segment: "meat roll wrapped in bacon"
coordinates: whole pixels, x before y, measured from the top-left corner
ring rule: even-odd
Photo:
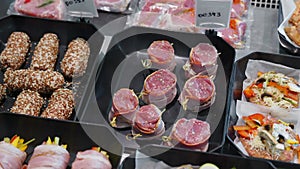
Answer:
[[[170,146],[182,147],[195,150],[203,151],[203,152],[207,151],[209,145],[208,141],[211,135],[209,123],[205,122],[206,121],[199,120],[194,118],[190,119],[181,118],[175,123],[173,127],[170,135],[166,144]]]
[[[46,109],[42,112],[41,117],[56,119],[61,119],[65,120],[69,118],[71,116],[75,103],[75,102],[72,90],[68,89],[64,89],[63,88],[55,90],[51,96],[50,100]]]
[[[184,110],[190,110],[194,112],[198,112],[209,107],[210,105],[214,103],[215,95],[215,86],[213,81],[208,76],[196,75],[187,80],[180,95],[178,99]]]
[[[139,102],[138,98],[134,92],[133,90],[126,88],[121,88],[113,95],[112,106],[110,114],[111,118],[110,117],[112,127],[116,127],[119,128],[123,126],[129,127],[131,123],[135,113],[139,108]]]
[[[106,152],[105,151],[101,151],[100,153],[100,148],[93,147],[92,149],[78,152],[75,160],[72,164],[72,169],[83,169],[87,168],[94,169],[111,169],[112,167],[112,166],[108,158],[109,158]]]
[[[214,77],[216,73],[217,69],[217,59],[218,55],[217,50],[214,46],[207,43],[199,43],[199,44],[192,48],[190,52],[189,59],[183,67],[184,68],[186,77],[189,78],[195,75],[199,74],[204,75],[208,75],[212,77]]]
[[[5,48],[1,53],[0,58],[1,66],[4,68],[18,69],[22,66],[25,61],[26,56],[28,51],[30,47],[30,39],[28,35],[26,33],[22,32],[13,32],[9,37]]]
[[[173,71],[176,65],[174,50],[172,44],[165,40],[158,40],[160,41],[155,41],[151,43],[151,44],[147,50],[147,52],[149,56],[149,60],[146,60],[150,62],[147,62],[143,61],[144,66],[158,69],[167,69],[171,71]]]
[[[90,50],[89,43],[85,40],[82,38],[75,38],[77,39],[71,41],[68,46],[68,48],[63,59],[61,63],[61,68],[62,72],[65,76],[70,78],[72,77],[76,77],[81,76],[84,74],[87,67],[88,61],[90,54]]]
[[[137,111],[137,112],[135,115],[133,126],[135,130],[136,130],[140,133],[145,134],[162,134],[164,131],[164,126],[163,122],[161,118],[162,113],[155,105],[151,104],[143,106]]]
[[[33,153],[29,161],[27,166],[24,166],[25,169],[49,168],[56,169],[66,169],[67,166],[70,158],[70,154],[69,153],[66,149],[66,145],[59,145],[59,138],[55,137],[53,143],[50,138],[44,143],[43,144],[36,147],[35,148]]]
[[[18,169],[22,168],[22,165],[25,160],[27,155],[25,151],[27,149],[27,145],[31,142],[35,140],[33,139],[31,140],[25,143],[24,144],[24,139],[20,138],[21,137],[16,135],[11,138],[11,139],[6,137],[6,138],[3,139],[5,140],[0,142],[0,168],[3,169]]]
[[[157,106],[158,108],[162,108],[173,101],[177,93],[176,82],[177,84],[177,78],[175,74],[170,71],[166,69],[161,69],[151,74],[145,79],[143,89],[141,93],[141,97],[144,102],[148,104],[153,104]]]
[[[44,101],[44,100],[40,95],[39,93],[34,91],[28,90],[23,90],[18,96],[13,106],[10,111],[11,112],[19,114],[23,114],[35,116],[39,116],[40,112],[41,107],[42,108]]]
[[[31,63],[30,68],[34,70],[52,70],[54,69],[57,58],[59,47],[59,40],[56,34],[52,33],[45,33],[38,43],[34,50]]]
[[[19,91],[29,89],[33,91],[36,91],[40,93],[49,93],[63,86],[65,82],[63,75],[58,72],[49,70],[44,71],[38,70],[29,70],[21,69],[19,70],[7,70],[4,74],[4,81],[7,85],[8,89],[14,91]]]

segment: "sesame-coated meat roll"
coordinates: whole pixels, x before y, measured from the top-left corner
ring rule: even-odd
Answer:
[[[87,41],[81,38],[75,38],[77,39],[71,41],[68,46],[68,48],[61,63],[61,69],[63,74],[67,77],[75,77],[82,76],[85,72],[90,54],[90,49],[89,45]]]
[[[6,95],[6,91],[7,89],[6,84],[0,84],[0,102],[1,104],[4,99],[5,99],[7,94]]]
[[[43,117],[55,119],[61,119],[65,120],[69,118],[71,116],[75,103],[73,94],[72,90],[68,89],[64,89],[62,88],[53,92],[53,94],[52,94],[47,107],[41,115],[41,117]]]
[[[32,61],[30,67],[31,69],[38,70],[48,70],[48,69],[52,70],[54,69],[57,58],[59,47],[59,40],[56,34],[50,33],[45,33],[38,43],[34,50],[33,56],[32,57]]]
[[[19,70],[7,70],[4,74],[4,81],[7,85],[8,89],[13,91],[17,91],[29,89],[41,93],[50,93],[59,88],[63,87],[64,83],[65,83],[63,75],[58,72],[49,70],[45,71],[39,70],[35,70],[21,69]]]
[[[44,101],[44,100],[40,95],[39,93],[34,91],[28,90],[23,90],[18,96],[13,106],[10,111],[14,113],[21,114],[31,115],[34,116],[39,116],[40,110],[42,108]]]
[[[28,51],[30,47],[30,39],[28,35],[26,33],[22,32],[13,32],[9,37],[5,48],[2,52],[0,56],[0,61],[3,68],[19,69],[23,64],[25,61],[26,56]]]

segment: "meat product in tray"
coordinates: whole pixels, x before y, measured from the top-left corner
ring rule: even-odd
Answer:
[[[30,68],[34,70],[52,70],[54,69],[57,58],[59,47],[59,40],[57,35],[52,33],[45,33],[38,43],[34,50],[31,63]]]
[[[143,106],[152,104],[159,108],[162,113],[160,117],[157,113],[153,113],[153,118],[148,118],[148,113],[142,113],[137,116],[141,119],[140,126],[134,124],[130,125],[126,128],[114,127],[114,129],[126,147],[134,149],[147,144],[163,144],[162,137],[169,135],[174,124],[178,119],[183,118],[190,119],[195,118],[206,122],[212,126],[213,137],[209,137],[209,149],[205,144],[203,150],[210,151],[221,144],[219,143],[223,125],[215,122],[219,120],[214,117],[219,117],[221,123],[227,121],[223,119],[226,96],[229,79],[232,64],[228,64],[228,57],[232,56],[230,52],[232,48],[224,41],[220,38],[222,45],[217,42],[211,43],[219,53],[215,52],[218,65],[215,78],[213,80],[206,76],[207,80],[202,80],[210,87],[209,92],[205,93],[206,99],[202,98],[203,102],[207,107],[195,112],[190,110],[198,108],[201,104],[199,99],[197,106],[189,105],[190,109],[183,109],[178,99],[183,90],[186,79],[185,72],[182,67],[189,58],[189,54],[192,48],[196,46],[200,43],[208,43],[208,40],[214,40],[206,37],[192,38],[203,35],[195,34],[176,33],[154,29],[138,27],[133,27],[125,30],[114,36],[106,54],[98,70],[96,78],[95,92],[96,100],[89,99],[91,102],[86,106],[88,111],[95,111],[100,110],[102,115],[108,123],[111,123],[111,110],[114,105],[114,92],[125,87],[129,89],[139,96],[139,109],[136,114],[141,110],[143,110]],[[148,50],[152,44],[157,41],[167,41],[173,46],[176,64],[174,71],[166,69],[145,68],[141,60],[141,53],[149,55]],[[97,117],[91,114],[87,114],[83,116],[83,121],[98,122]],[[163,123],[165,132],[161,135],[159,126],[157,122],[158,116]],[[187,99],[189,96],[194,103],[198,100],[192,95],[191,97],[186,93]],[[186,149],[192,149],[188,146],[185,146]],[[220,127],[215,127],[216,123]],[[226,45],[226,49],[222,48]],[[224,86],[224,78],[226,82]],[[196,97],[198,93],[194,93]]]
[[[144,64],[145,67],[148,68],[165,69],[172,71],[175,69],[176,63],[175,58],[174,49],[171,43],[165,40],[161,40],[159,41],[155,41],[152,43],[151,44],[147,50],[148,56],[149,54],[149,59],[146,60]]]
[[[108,159],[109,158],[106,152],[104,151],[100,151],[100,147],[94,147],[91,149],[87,150],[78,152],[76,156],[76,158],[72,164],[72,169],[81,169],[85,168],[102,169],[110,169],[113,167]]]
[[[268,114],[258,113],[254,113],[248,116],[243,116],[244,124],[236,125],[232,128],[237,131],[240,140],[249,155],[254,157],[261,158],[277,160],[289,162],[293,162],[297,154],[299,159],[299,151],[297,147],[300,140],[298,134],[294,130],[294,124],[285,122],[272,116]]]
[[[143,89],[141,93],[141,97],[144,102],[148,104],[150,104],[150,103],[155,105],[159,108],[163,108],[167,105],[173,101],[177,93],[176,82],[177,84],[177,78],[175,74],[166,69],[160,69],[147,76],[147,77],[144,82]]]
[[[28,90],[23,90],[18,96],[13,106],[10,110],[10,112],[14,113],[23,114],[34,116],[39,116],[40,112],[41,109],[44,103],[44,99],[41,97],[39,93],[34,91]]]
[[[29,141],[25,142],[24,143],[24,139],[20,138],[21,137],[16,135],[11,138],[5,137],[3,141],[0,142],[0,168],[3,169],[18,169],[22,168],[22,165],[25,160],[27,156],[27,153],[24,151],[26,150],[29,143],[35,140],[33,139]]]
[[[144,135],[157,136],[155,137],[159,136],[163,134],[165,130],[164,126],[164,122],[161,120],[161,116],[162,114],[161,110],[156,107],[155,105],[151,104],[147,105],[145,105],[140,108],[135,114],[135,116],[133,122],[133,135],[139,134],[142,136]]]
[[[127,88],[121,88],[115,93],[114,94],[112,101],[112,106],[111,110],[109,114],[109,118],[113,127],[119,128],[128,127],[132,124],[132,120],[134,116],[136,111],[138,111],[139,107],[139,102],[138,98],[134,92],[134,91]]]
[[[200,43],[191,49],[189,56],[189,59],[183,67],[184,68],[186,77],[189,78],[197,74],[208,75],[212,77],[215,77],[217,69],[217,63],[218,53],[215,47],[214,46],[207,43]]]
[[[29,161],[27,166],[23,167],[26,169],[43,168],[45,168],[66,169],[70,158],[70,154],[69,153],[66,149],[66,145],[59,145],[59,138],[55,137],[53,142],[49,137],[47,141],[40,145],[34,148],[34,151]]]
[[[4,84],[0,84],[0,103],[3,103],[5,98],[6,98],[7,94],[7,86]]]
[[[190,119],[180,118],[174,125],[171,132],[170,136],[166,139],[164,144],[170,146],[183,147],[191,149],[203,151],[203,152],[207,151],[209,145],[208,141],[211,135],[210,128],[210,124],[204,121],[193,118],[194,119]]]
[[[93,70],[93,65],[98,62],[98,55],[104,38],[102,34],[98,32],[96,28],[91,24],[70,22],[28,17],[20,15],[12,15],[4,18],[0,19],[0,25],[2,32],[0,38],[1,41],[7,44],[0,46],[0,52],[4,54],[10,42],[10,35],[19,35],[18,39],[12,37],[12,40],[24,43],[28,43],[28,49],[26,48],[25,56],[22,62],[18,59],[10,60],[17,63],[21,67],[14,68],[4,63],[4,55],[0,56],[1,67],[4,68],[0,73],[0,80],[3,85],[7,87],[6,97],[1,104],[0,108],[2,112],[6,112],[10,111],[18,95],[24,90],[31,90],[39,93],[46,102],[38,114],[40,115],[46,108],[51,96],[55,90],[62,88],[72,89],[74,93],[73,99],[76,100],[76,113],[81,111],[83,99],[84,93],[89,76],[85,76]],[[68,53],[68,57],[74,57],[82,52],[81,47],[85,47],[89,40],[94,43],[88,49],[89,53],[88,57],[81,55],[82,59],[67,60],[63,63],[69,68],[65,69],[61,67],[63,59],[67,56],[68,44],[74,40],[78,42],[84,41],[85,44],[81,43],[76,44],[80,46],[77,50],[73,48]],[[51,7],[58,5],[58,2],[64,5],[62,0],[55,0],[51,1],[45,0],[27,0],[26,7],[31,5],[36,10],[34,6],[39,3],[49,2],[40,8],[46,13],[50,7],[52,12],[57,9]],[[73,104],[72,116],[70,116],[70,109],[64,111],[69,120],[75,119],[75,110]],[[39,25],[39,29],[33,30],[31,25]],[[23,49],[24,47],[20,46],[14,48],[14,51],[20,51],[15,49]],[[22,39],[24,32],[28,38]],[[19,3],[23,5],[24,1],[15,1]],[[70,76],[66,72],[71,70]],[[76,74],[74,77],[72,73]],[[60,112],[62,111],[60,105]]]
[[[213,104],[215,99],[215,85],[213,81],[207,76],[203,76],[199,74],[197,75],[192,77],[186,81],[182,91],[178,99],[184,110],[190,110],[194,112],[198,112],[202,110],[207,108]]]
[[[28,51],[30,47],[30,38],[26,33],[22,32],[14,32],[12,33],[11,33],[7,41],[5,49],[1,52],[0,58],[1,66],[4,68],[18,69],[22,66],[25,61],[26,56]]]
[[[15,0],[14,7],[15,10],[20,13],[23,14],[31,16],[39,17],[43,18],[56,19],[63,19],[64,17],[63,15],[66,9],[65,8],[64,2],[61,0]]]
[[[61,63],[61,68],[62,72],[65,76],[69,78],[74,77],[82,76],[85,72],[87,67],[88,60],[90,55],[90,50],[89,43],[85,40],[82,38],[76,38],[69,43],[68,48]]]
[[[64,86],[65,80],[62,74],[56,71],[46,70],[47,71],[37,70],[22,69],[18,70],[7,70],[4,74],[4,81],[7,85],[8,89],[12,90],[13,91],[19,91],[24,89],[28,89],[42,93],[50,93],[57,89],[58,89]]]
[[[300,91],[299,84],[296,79],[287,76],[281,73],[277,73],[273,71],[268,72],[258,72],[258,76],[252,84],[245,88],[243,92],[247,100],[254,103],[271,107],[274,106],[288,109],[291,108],[297,108],[299,105],[299,95]]]
[[[59,119],[66,120],[71,116],[75,103],[75,102],[72,90],[68,89],[66,89],[60,88],[62,89],[57,89],[57,90],[53,92],[49,101],[48,105],[44,111],[42,112],[41,117],[43,117],[55,119]]]

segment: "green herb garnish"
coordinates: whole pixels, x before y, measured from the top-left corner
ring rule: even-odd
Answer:
[[[40,5],[35,8],[40,8],[48,5],[53,3],[55,1],[53,0],[45,0],[47,1],[43,1],[45,2]]]

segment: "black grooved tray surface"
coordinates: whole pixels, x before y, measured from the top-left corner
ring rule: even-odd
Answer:
[[[54,138],[56,136],[60,138],[60,144],[67,144],[67,149],[70,154],[69,169],[74,160],[77,152],[89,149],[92,147],[100,146],[104,150],[108,152],[109,158],[113,168],[117,168],[120,162],[123,151],[123,147],[119,141],[116,137],[108,128],[102,125],[94,125],[82,123],[66,121],[53,120],[41,118],[35,118],[30,116],[20,115],[9,113],[1,113],[0,116],[0,141],[5,137],[11,137],[17,134],[26,141],[35,138],[35,141],[31,143],[26,151],[28,155],[27,156],[25,163],[27,163],[31,156],[35,147],[41,144],[46,141],[48,137]]]
[[[69,88],[76,92],[75,99],[76,103],[76,107],[72,115],[69,119],[74,120],[76,119],[75,114],[80,111],[81,105],[84,101],[81,96],[83,95],[86,89],[86,82],[89,80],[92,69],[93,64],[97,63],[98,59],[98,55],[102,45],[104,37],[93,25],[84,23],[79,23],[63,21],[51,20],[35,18],[20,16],[10,16],[0,19],[0,53],[4,48],[4,46],[10,34],[15,31],[22,31],[28,34],[32,43],[32,44],[25,63],[20,69],[27,69],[30,65],[31,59],[34,48],[37,44],[40,38],[46,33],[54,33],[58,35],[59,41],[59,53],[57,61],[54,70],[61,72],[60,67],[60,63],[64,56],[68,44],[74,39],[78,37],[83,38],[89,42],[91,51],[86,72],[82,77],[72,79],[68,78],[65,78],[66,82],[70,84]],[[0,107],[0,112],[7,112],[12,106],[15,100],[19,93],[17,92],[9,93],[7,98]],[[0,82],[3,83],[3,79],[4,69],[0,73]],[[43,97],[49,98],[51,95],[46,95]]]
[[[174,101],[167,106],[162,116],[167,132],[163,135],[168,135],[168,132],[176,120],[182,117],[190,118],[195,117],[199,119],[208,121],[211,126],[212,134],[209,143],[210,145],[208,151],[213,151],[221,147],[224,142],[227,117],[227,95],[232,67],[235,56],[235,50],[219,37],[196,34],[173,32],[148,28],[135,27],[131,27],[113,36],[109,44],[108,52],[104,54],[104,58],[99,67],[95,82],[94,91],[92,90],[88,103],[85,110],[86,114],[82,115],[82,121],[97,123],[105,123],[109,126],[108,114],[111,107],[112,95],[119,89],[123,87],[131,88],[138,95],[141,90],[145,77],[150,74],[152,70],[141,67],[141,60],[137,58],[139,52],[144,52],[154,40],[167,40],[174,45],[177,65],[174,71],[178,78],[177,87],[178,91]],[[216,85],[216,100],[210,109],[203,110],[197,116],[197,113],[187,112],[183,110],[177,100],[184,83],[182,65],[188,59],[190,48],[196,46],[199,42],[213,44],[217,49],[220,54],[218,61],[218,68],[217,75],[214,81]],[[151,139],[145,139],[141,138],[136,140],[127,140],[125,136],[131,133],[131,128],[126,129],[116,129],[114,130],[126,148],[133,149],[152,143],[161,144],[161,138]]]
[[[170,149],[167,147],[163,147],[155,145],[148,145],[137,151],[154,159],[151,161],[157,160],[157,164],[162,162],[172,167],[176,167],[187,164],[191,164],[196,169],[200,168],[195,166],[200,166],[206,163],[210,163],[214,164],[221,169],[252,169],[256,168],[263,169],[275,169],[275,167],[270,163],[264,160],[248,159],[236,156],[222,154],[214,153],[193,152],[191,151],[174,149]],[[137,163],[146,162],[150,159],[142,159],[136,158],[135,153],[125,159],[120,165],[119,169],[130,169],[135,168]]]
[[[264,60],[266,61],[284,65],[290,67],[298,69],[300,69],[300,58],[295,56],[286,55],[274,54],[270,53],[254,52],[236,61],[234,65],[234,68],[232,76],[233,82],[234,84],[231,91],[232,91],[231,103],[229,120],[228,121],[229,123],[228,128],[227,137],[234,146],[234,140],[236,137],[235,132],[232,127],[232,126],[236,124],[238,118],[236,114],[236,108],[235,106],[236,100],[241,100],[242,96],[243,81],[246,79],[245,72],[247,65],[249,59],[258,60]],[[276,167],[281,168],[291,169],[295,169],[300,167],[299,164],[283,162],[279,161],[271,160],[271,161]],[[240,152],[241,156],[245,156],[245,155]]]

